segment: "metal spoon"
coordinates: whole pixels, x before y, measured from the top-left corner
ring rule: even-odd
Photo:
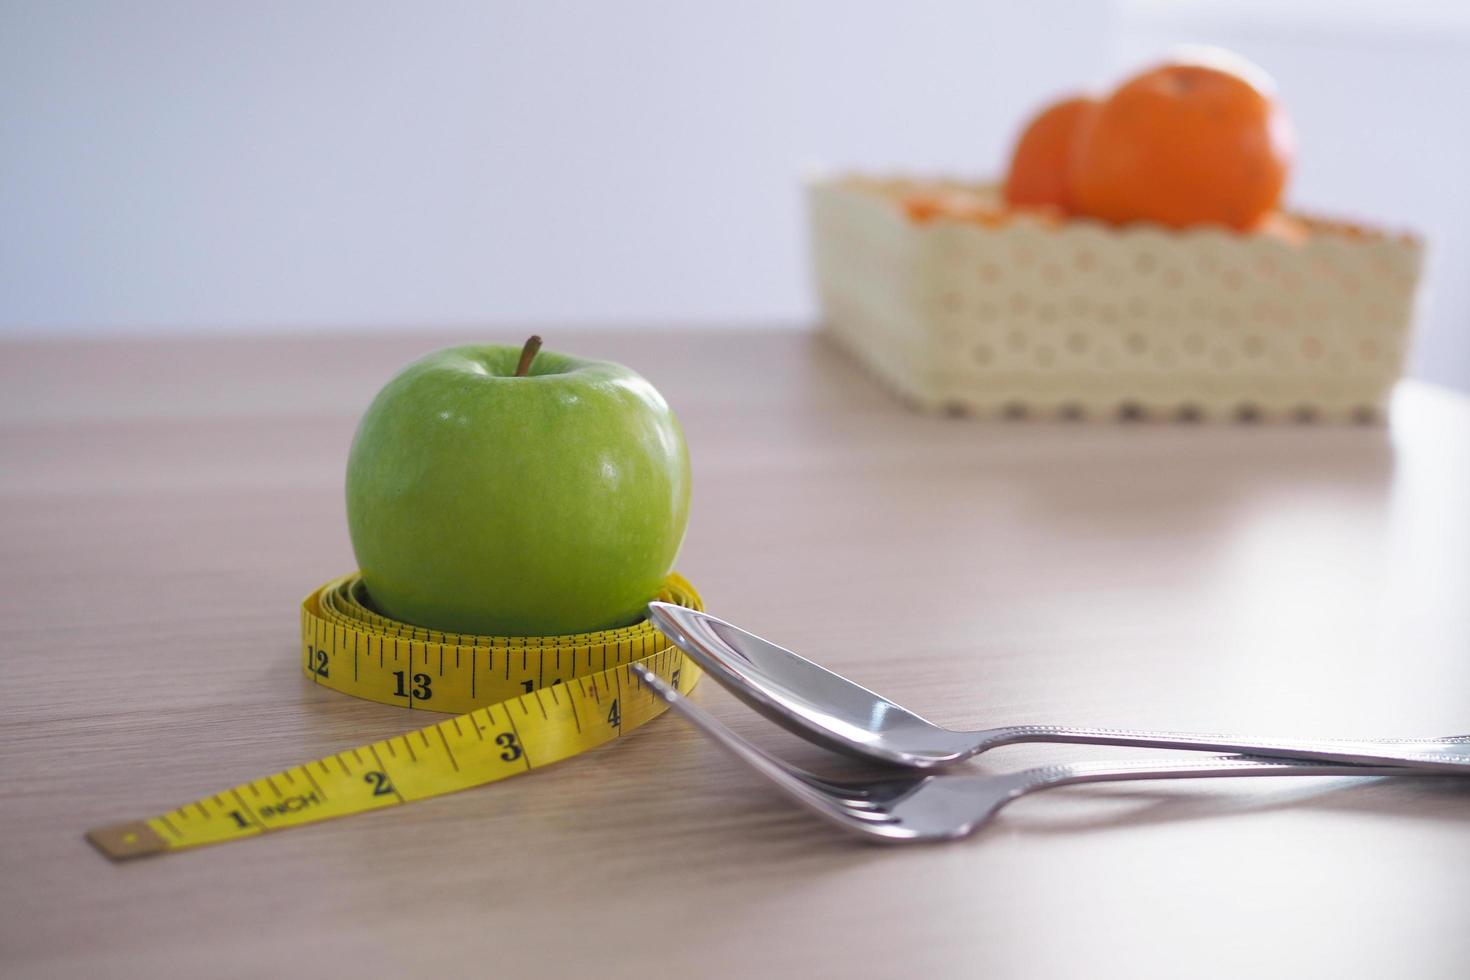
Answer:
[[[948,730],[899,705],[781,647],[712,616],[669,603],[654,602],[648,607],[655,626],[729,691],[762,714],[800,736],[844,754],[912,768],[928,768],[951,764],[1003,745],[1024,742],[1058,742],[1243,753],[1270,757],[1450,770],[1470,775],[1470,736],[1446,739],[1351,740],[1286,738],[1032,725],[1008,726],[969,732]]]

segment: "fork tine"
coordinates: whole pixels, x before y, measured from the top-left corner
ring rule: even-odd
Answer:
[[[628,665],[633,673],[660,698],[681,714],[705,735],[749,765],[789,795],[819,815],[848,830],[872,836],[884,836],[882,832],[871,828],[888,822],[883,815],[863,807],[863,801],[844,797],[822,787],[825,782],[769,754],[738,735],[681,695],[651,670],[639,663]]]
[[[853,811],[849,814],[851,819],[862,821],[876,825],[892,825],[901,823],[899,818],[889,812]]]
[[[867,802],[872,794],[870,789],[863,785],[832,781],[817,776],[803,770],[795,770],[794,774],[798,776],[815,788],[834,797],[846,800],[855,804],[861,804]]]

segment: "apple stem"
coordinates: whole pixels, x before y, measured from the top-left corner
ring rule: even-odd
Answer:
[[[527,375],[533,361],[542,346],[542,338],[538,335],[531,335],[524,344],[515,373],[515,377],[523,377]]]

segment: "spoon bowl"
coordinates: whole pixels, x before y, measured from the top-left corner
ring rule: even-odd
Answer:
[[[729,691],[765,717],[800,736],[844,755],[909,768],[929,768],[957,762],[974,754],[975,734],[951,731],[784,648],[715,617],[705,615],[685,616],[686,608],[655,601],[649,607],[654,625]]]

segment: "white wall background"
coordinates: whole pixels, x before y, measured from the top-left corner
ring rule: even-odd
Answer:
[[[1057,92],[1104,81],[1178,40],[1220,40],[1259,60],[1277,75],[1303,136],[1295,203],[1415,226],[1432,237],[1435,303],[1416,358],[1419,373],[1470,387],[1470,283],[1470,133],[1462,103],[1470,88],[1470,16],[1455,6],[1420,2],[1386,15],[1370,5],[1233,3],[867,2],[752,0],[745,2],[286,2],[228,3],[0,0],[0,332],[341,329],[544,323],[744,323],[810,320],[797,177],[811,163],[982,174],[995,172],[1025,111]]]

